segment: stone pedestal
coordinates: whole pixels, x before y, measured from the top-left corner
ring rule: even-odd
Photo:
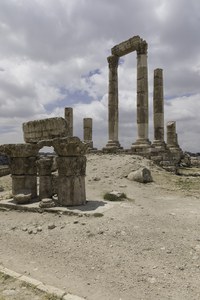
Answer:
[[[37,177],[34,175],[12,175],[12,193],[14,198],[16,194],[17,195],[23,193],[23,194],[28,193],[32,194],[31,195],[32,200],[33,199],[37,197]]]
[[[89,149],[93,149],[92,131],[92,118],[84,118],[83,121],[83,139],[86,144],[88,144],[89,148]]]
[[[39,177],[39,199],[41,200],[47,198],[51,198],[52,196],[52,180],[51,173],[53,161],[53,158],[51,157],[47,157],[49,158],[40,158],[37,162],[38,171]]]
[[[76,157],[70,156],[68,157],[57,157],[58,173],[58,201],[60,205],[65,206],[72,206],[81,205],[85,204],[86,200],[85,185],[85,180],[86,160],[85,156]]]
[[[86,159],[85,154],[89,145],[81,142],[79,138],[75,137],[70,137],[72,138],[58,139],[53,140],[53,145],[55,150],[58,155],[57,159],[58,173],[58,201],[59,205],[64,206],[73,206],[82,205],[86,203],[85,183]]]
[[[103,149],[114,150],[120,148],[120,145],[118,139],[118,74],[117,69],[118,71],[118,65],[119,57],[114,55],[107,57],[109,68],[109,78],[108,99],[108,131],[109,139],[107,144],[105,148]]]
[[[67,123],[67,134],[65,135],[69,136],[73,136],[73,108],[69,107],[66,107],[65,110],[65,119]]]
[[[8,156],[10,161],[10,167],[12,179],[12,193],[14,197],[20,194],[30,194],[32,199],[37,197],[37,177],[36,158],[39,149],[37,145],[33,144],[7,144],[0,146],[0,151]]]
[[[137,119],[138,133],[138,137],[135,143],[132,144],[131,148],[133,152],[144,153],[148,152],[150,147],[150,143],[148,137],[148,78],[147,55],[147,45],[146,41],[142,41],[138,46],[137,53]]]

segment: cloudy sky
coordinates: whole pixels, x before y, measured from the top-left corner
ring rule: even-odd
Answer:
[[[200,152],[200,51],[200,0],[63,0],[0,0],[0,143],[23,142],[22,123],[31,120],[57,116],[64,117],[64,107],[74,107],[74,134],[82,138],[82,118],[87,117],[93,117],[93,134],[94,146],[103,147],[108,142],[107,123],[107,108],[108,72],[107,59],[113,46],[137,34],[148,42],[150,128],[149,137],[153,140],[152,114],[153,70],[157,68],[163,68],[165,104],[165,122],[176,119],[180,145],[184,150]],[[120,59],[119,71],[119,139],[121,144],[126,147],[130,147],[137,137],[136,118],[136,53],[134,52]]]

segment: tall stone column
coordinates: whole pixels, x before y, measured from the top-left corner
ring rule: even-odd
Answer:
[[[137,121],[138,133],[138,137],[136,141],[137,142],[132,145],[132,150],[134,150],[137,152],[142,152],[146,149],[144,148],[149,148],[150,143],[148,137],[148,82],[148,77],[147,54],[147,49],[148,45],[147,45],[146,41],[141,41],[138,46],[137,53]]]
[[[84,118],[83,121],[83,138],[85,143],[87,143],[90,149],[93,149],[92,133],[92,120],[93,122],[92,118]]]
[[[86,159],[85,155],[88,145],[81,142],[79,138],[75,137],[67,137],[69,138],[57,139],[53,139],[53,145],[55,150],[58,155],[57,159],[58,173],[58,203],[62,206],[73,206],[82,205],[86,203],[85,181],[86,163]]]
[[[119,57],[114,55],[107,57],[109,69],[109,78],[108,99],[108,129],[109,139],[107,144],[105,148],[110,149],[116,149],[120,147],[120,145],[118,139],[118,70],[118,65]]]
[[[51,173],[52,169],[53,159],[52,157],[47,157],[43,158],[40,158],[37,162],[38,171],[39,177],[39,196],[40,200],[47,198],[51,198],[53,193],[52,190],[52,180]]]
[[[69,107],[66,107],[65,110],[65,119],[67,122],[67,136],[73,136],[73,108]]]
[[[154,137],[153,146],[163,148],[165,148],[164,137],[164,105],[163,86],[163,70],[161,69],[155,69],[154,72],[154,81],[153,100],[153,106],[154,126]]]

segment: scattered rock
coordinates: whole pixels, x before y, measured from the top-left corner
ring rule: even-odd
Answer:
[[[95,176],[94,178],[93,176],[93,181],[100,181],[102,179],[99,177]]]
[[[33,230],[32,229],[28,229],[28,234],[32,234],[33,232]]]
[[[40,226],[38,226],[37,229],[38,232],[41,232],[42,231],[42,227]]]
[[[153,181],[151,173],[149,169],[145,168],[141,168],[137,170],[130,173],[129,173],[127,178],[131,181],[136,181],[142,183],[148,183]]]
[[[39,204],[39,207],[42,208],[50,208],[55,206],[55,205],[54,201],[50,198],[44,198],[46,199],[42,199]]]
[[[28,191],[22,191],[22,192],[18,194],[13,196],[14,202],[15,200],[17,204],[25,204],[30,203],[31,199],[31,193]]]
[[[48,225],[48,229],[52,230],[53,229],[56,227],[54,223],[51,223]]]
[[[125,194],[121,192],[116,191],[112,191],[110,192],[109,192],[104,195],[104,199],[106,200],[113,201],[121,201],[127,198]]]
[[[0,192],[3,192],[4,190],[4,189],[1,185],[0,187]]]

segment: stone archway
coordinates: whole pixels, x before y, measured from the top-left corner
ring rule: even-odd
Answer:
[[[108,62],[109,70],[109,76],[108,99],[108,131],[109,139],[107,144],[104,150],[116,150],[121,148],[118,137],[118,66],[119,58],[134,51],[138,52],[137,53],[137,122],[138,134],[136,142],[132,144],[131,148],[133,152],[143,152],[150,147],[150,143],[148,137],[148,75],[147,54],[147,50],[148,46],[146,41],[142,39],[138,36],[134,36],[128,40],[121,43],[113,47],[111,50],[112,55],[107,58]]]

